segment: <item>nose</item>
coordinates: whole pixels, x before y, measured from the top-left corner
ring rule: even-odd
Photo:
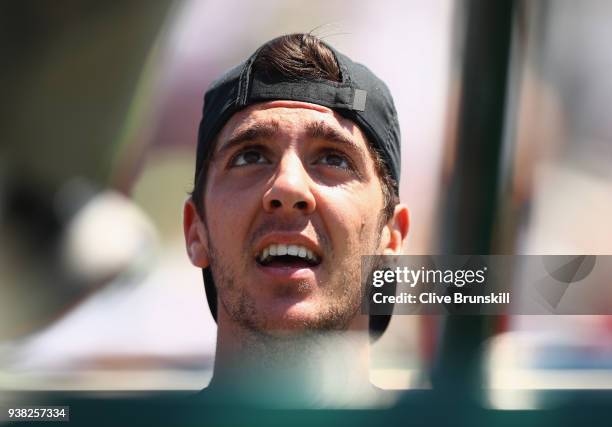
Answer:
[[[269,188],[265,193],[263,197],[263,206],[265,211],[271,213],[276,211],[291,212],[300,212],[306,214],[310,214],[315,210],[316,206],[315,198],[311,190],[312,182],[301,160],[298,155],[293,152],[284,156],[278,166],[278,169]]]

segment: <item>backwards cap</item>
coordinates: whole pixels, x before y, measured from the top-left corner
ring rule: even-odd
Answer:
[[[261,51],[279,40],[278,38],[268,42],[255,51],[248,59],[230,70],[212,84],[205,93],[202,119],[199,128],[195,175],[196,183],[200,179],[206,158],[212,152],[215,137],[232,115],[250,105],[261,102],[276,100],[288,100],[308,102],[331,108],[339,114],[357,124],[366,136],[368,141],[378,153],[393,180],[395,194],[399,196],[400,160],[400,131],[396,111],[392,97],[385,83],[364,66],[353,61],[330,46],[322,42],[334,55],[340,70],[340,82],[315,78],[286,76],[276,73],[272,76],[259,72],[253,65]],[[203,269],[207,297],[212,314],[216,321],[216,291],[210,270],[210,268]]]
[[[206,157],[212,149],[215,137],[232,115],[248,106],[259,102],[275,100],[288,100],[308,102],[328,107],[357,124],[364,133],[385,164],[394,182],[395,194],[399,195],[398,187],[400,171],[400,133],[396,110],[390,93],[386,85],[366,67],[353,61],[330,46],[321,42],[334,54],[340,69],[341,82],[319,79],[297,78],[275,74],[273,78],[253,69],[253,64],[263,48],[276,42],[277,38],[263,45],[243,63],[231,69],[219,79],[212,83],[205,95],[203,113],[199,128],[195,175],[195,180],[199,178]]]

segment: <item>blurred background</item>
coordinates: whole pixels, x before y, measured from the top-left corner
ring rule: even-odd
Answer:
[[[612,254],[612,125],[607,108],[612,99],[611,4],[605,0],[511,1],[312,1],[308,2],[215,0],[92,2],[65,0],[61,2],[7,1],[0,3],[2,61],[0,71],[3,96],[0,134],[0,390],[199,390],[208,384],[214,360],[216,327],[207,307],[200,271],[191,266],[185,254],[182,231],[182,204],[192,187],[196,138],[205,88],[225,70],[243,60],[262,43],[280,34],[311,31],[358,62],[364,63],[388,84],[396,102],[402,133],[401,199],[411,210],[411,228],[406,250],[408,254],[467,253],[536,254]],[[394,316],[385,335],[374,345],[370,380],[379,387],[396,390],[425,389],[464,380],[451,372],[467,359],[466,373],[483,387],[485,403],[498,410],[542,407],[542,389],[612,389],[612,318],[605,316],[518,316],[456,321],[432,316]]]

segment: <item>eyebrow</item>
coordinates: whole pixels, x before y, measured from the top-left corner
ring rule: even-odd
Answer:
[[[281,125],[277,120],[273,119],[265,122],[254,123],[239,131],[227,141],[218,149],[217,154],[219,155],[233,147],[249,142],[265,139],[269,139],[278,135]],[[357,145],[353,139],[337,129],[322,121],[316,122],[308,123],[305,130],[307,138],[323,140],[345,146],[357,152],[361,155],[365,154],[361,148]]]
[[[342,132],[326,123],[322,121],[320,122],[309,123],[306,127],[306,133],[309,138],[316,139],[320,139],[348,146],[352,146],[354,149],[361,150],[354,141],[354,140],[346,135]]]
[[[280,125],[278,121],[274,120],[252,124],[245,128],[240,130],[227,141],[218,149],[218,153],[221,153],[235,146],[262,139],[272,138],[279,133]]]

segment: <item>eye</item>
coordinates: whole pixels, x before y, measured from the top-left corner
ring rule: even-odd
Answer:
[[[325,165],[343,169],[351,169],[351,165],[348,159],[344,155],[334,152],[325,154],[319,158],[318,163]]]
[[[233,157],[230,162],[230,166],[243,166],[255,164],[264,164],[269,163],[268,161],[260,151],[256,149],[250,148],[240,152]]]

